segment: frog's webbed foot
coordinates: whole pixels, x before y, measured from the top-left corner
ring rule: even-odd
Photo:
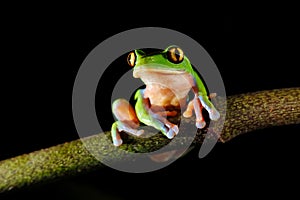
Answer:
[[[208,111],[209,113],[210,119],[215,121],[219,119],[220,117],[220,113],[214,108],[213,108]]]
[[[140,130],[136,129],[138,127],[134,126],[134,129],[130,124],[130,123],[123,122],[121,121],[117,121],[118,127],[118,131],[120,132],[124,131],[130,134],[137,136],[141,136],[144,132],[144,130]]]
[[[166,136],[170,139],[172,139],[174,136],[178,134],[179,130],[178,126],[174,124],[168,123],[170,124],[166,124],[166,125],[168,128],[168,133],[167,131]]]
[[[150,125],[154,127],[159,130],[170,139],[174,138],[179,132],[179,129],[177,125],[170,122],[163,116],[159,114],[153,113],[150,110],[149,112],[152,117],[152,123],[148,125]]]
[[[139,121],[137,118],[134,110],[127,100],[123,99],[118,99],[113,102],[112,109],[114,115],[117,119],[117,121],[113,124],[111,128],[111,132],[113,143],[116,146],[120,146],[123,142],[120,136],[120,132],[124,131],[128,133],[133,135],[138,136],[142,135],[144,131],[142,130],[138,130],[139,125]]]

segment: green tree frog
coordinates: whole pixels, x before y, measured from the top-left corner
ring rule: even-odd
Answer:
[[[143,130],[138,129],[141,122],[148,126],[151,126],[158,130],[168,138],[171,139],[178,134],[179,130],[178,126],[170,122],[167,117],[175,116],[183,109],[183,116],[187,118],[191,117],[194,111],[196,119],[196,127],[202,129],[206,124],[202,114],[202,109],[205,108],[208,112],[210,120],[217,120],[221,116],[210,100],[205,87],[202,81],[198,75],[193,69],[189,60],[184,54],[183,50],[177,46],[168,46],[165,50],[155,53],[147,54],[141,50],[136,50],[129,53],[127,60],[129,66],[133,67],[133,77],[141,79],[146,86],[145,89],[140,89],[136,91],[134,98],[136,102],[134,109],[126,99],[118,99],[113,102],[112,107],[112,111],[117,120],[112,125],[111,129],[112,141],[115,146],[121,145],[123,141],[120,135],[121,131],[137,136],[143,135]],[[188,93],[192,90],[195,98],[188,102]]]

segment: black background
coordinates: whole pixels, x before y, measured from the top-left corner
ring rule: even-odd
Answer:
[[[48,147],[78,138],[72,116],[72,90],[77,71],[88,53],[104,40],[113,35],[132,28],[151,26],[170,28],[181,32],[191,37],[202,45],[211,56],[221,72],[228,95],[276,88],[295,87],[300,85],[297,69],[299,65],[298,57],[297,28],[299,22],[294,14],[283,15],[279,13],[258,15],[256,12],[249,15],[236,15],[226,14],[213,17],[209,15],[205,17],[196,15],[184,17],[170,14],[157,17],[137,17],[129,13],[113,20],[109,15],[84,15],[80,12],[69,14],[54,10],[47,12],[26,12],[16,16],[7,15],[2,25],[1,54],[2,110],[2,127],[0,145],[0,160]],[[105,198],[126,199],[161,196],[158,192],[170,197],[195,194],[200,197],[205,194],[244,198],[243,195],[257,197],[263,193],[267,196],[277,194],[290,195],[296,192],[291,183],[299,177],[299,154],[299,124],[286,127],[276,127],[245,134],[225,144],[217,144],[210,154],[203,159],[199,159],[196,150],[162,170],[143,174],[134,174],[121,172],[108,168],[72,177],[6,194],[2,199],[34,198],[39,199],[45,196],[52,198],[93,199]],[[236,192],[243,192],[242,197]]]

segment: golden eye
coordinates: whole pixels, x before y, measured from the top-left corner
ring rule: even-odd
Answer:
[[[128,61],[129,66],[134,67],[135,66],[136,56],[134,52],[133,52],[129,53],[129,54],[127,58],[127,63]]]
[[[168,49],[167,56],[168,60],[173,63],[177,64],[183,61],[184,57],[184,53],[183,53],[182,49],[181,49],[178,47],[172,47]]]

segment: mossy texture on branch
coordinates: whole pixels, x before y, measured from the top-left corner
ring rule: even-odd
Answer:
[[[273,126],[279,126],[291,124],[300,124],[300,88],[287,88],[285,89],[277,89],[266,91],[262,91],[244,94],[237,95],[229,97],[227,103],[227,109],[226,118],[224,126],[221,137],[225,142],[241,134],[268,127]]]
[[[150,152],[160,148],[169,143],[169,140],[161,134],[157,134],[149,139],[132,137],[127,138],[127,141],[120,148],[124,150],[122,154],[116,153],[114,145],[101,145],[106,142],[111,133],[107,132],[92,136],[83,139],[84,143],[80,139],[30,153],[22,155],[9,159],[0,162],[0,192],[3,192],[46,181],[91,170],[103,166],[87,149],[85,145],[89,145],[89,148],[94,148],[103,159],[110,159],[117,162],[125,158],[128,152]],[[271,126],[277,126],[293,124],[300,124],[300,88],[287,88],[250,93],[231,96],[227,98],[227,106],[225,122],[220,136],[220,140],[226,142],[241,134]],[[206,129],[202,129],[193,140],[193,144],[201,144],[207,131]],[[179,135],[178,143],[183,143],[191,138]],[[187,120],[187,123],[194,123],[194,120]]]

